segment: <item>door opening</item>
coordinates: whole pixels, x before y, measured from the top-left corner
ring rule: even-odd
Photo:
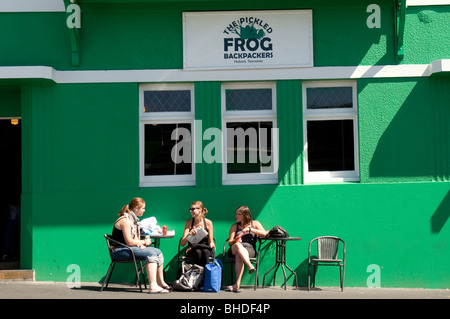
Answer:
[[[0,119],[0,216],[0,269],[19,269],[20,265],[20,210],[22,186],[22,157],[21,151],[22,147],[21,142],[21,120],[4,119]]]

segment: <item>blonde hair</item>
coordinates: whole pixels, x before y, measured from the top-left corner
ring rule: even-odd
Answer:
[[[196,205],[201,207],[203,215],[203,217],[207,217],[206,216],[208,212],[208,210],[206,209],[201,201],[195,201],[191,203],[191,206]]]
[[[128,205],[123,206],[121,210],[118,215],[122,217],[125,213],[129,213],[131,209],[132,210],[135,210],[133,209],[137,207],[139,208],[144,206],[145,205],[145,201],[141,198],[138,197],[134,198],[133,198]]]

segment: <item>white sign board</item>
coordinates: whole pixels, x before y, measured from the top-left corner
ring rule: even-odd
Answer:
[[[312,10],[279,10],[275,11],[238,11],[216,12],[183,12],[183,31],[184,69],[189,70],[261,68],[296,67],[313,67],[313,59]]]

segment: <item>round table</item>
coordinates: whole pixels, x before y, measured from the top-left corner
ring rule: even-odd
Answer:
[[[144,237],[148,236],[150,237],[152,241],[152,246],[153,244],[155,248],[159,248],[159,240],[162,238],[173,238],[174,236],[174,234],[172,233],[165,235],[157,233],[152,233],[148,234],[141,234],[141,238],[146,238]]]
[[[284,276],[284,281],[285,291],[287,288],[287,279],[286,272],[284,267],[286,267],[295,277],[296,288],[298,288],[298,284],[297,275],[286,263],[286,241],[298,241],[302,239],[301,237],[269,237],[262,240],[270,240],[276,242],[276,256],[275,265],[264,274],[262,287],[264,288],[265,279],[266,275],[272,271],[276,267],[273,280],[275,286],[276,273],[281,264],[281,266]]]

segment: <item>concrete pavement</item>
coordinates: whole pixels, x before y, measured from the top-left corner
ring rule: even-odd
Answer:
[[[103,318],[131,315],[176,319],[200,318],[237,318],[278,319],[295,314],[295,317],[314,314],[329,315],[360,317],[364,315],[395,316],[418,315],[419,311],[429,313],[431,308],[436,313],[447,308],[450,293],[449,289],[435,289],[345,288],[342,293],[338,287],[326,287],[316,288],[308,292],[306,288],[294,289],[290,287],[286,290],[280,287],[259,288],[255,291],[252,287],[244,287],[240,293],[221,291],[217,293],[189,292],[172,292],[161,295],[142,293],[135,286],[111,284],[106,291],[100,292],[101,285],[97,283],[82,283],[80,288],[70,288],[64,283],[25,281],[0,281],[0,305],[3,310],[10,308],[18,311],[23,315],[39,316],[41,312],[47,316],[55,315],[59,316],[64,315],[73,318],[99,315]],[[422,302],[426,299],[435,301],[430,309]],[[393,300],[392,305],[384,305]],[[356,308],[352,303],[357,303]]]
[[[156,299],[184,300],[207,299],[252,300],[277,299],[281,300],[302,299],[445,299],[450,300],[450,289],[420,289],[398,288],[362,288],[346,287],[342,293],[338,287],[319,287],[313,288],[309,292],[304,286],[297,289],[290,287],[286,290],[280,287],[273,287],[259,288],[255,291],[252,287],[244,287],[240,293],[235,293],[223,291],[216,293],[190,292],[172,292],[168,294],[150,295],[145,292],[140,293],[138,288],[131,285],[111,284],[104,291],[100,292],[101,285],[97,283],[81,283],[80,288],[69,288],[66,283],[56,282],[14,281],[0,281],[0,299]]]

